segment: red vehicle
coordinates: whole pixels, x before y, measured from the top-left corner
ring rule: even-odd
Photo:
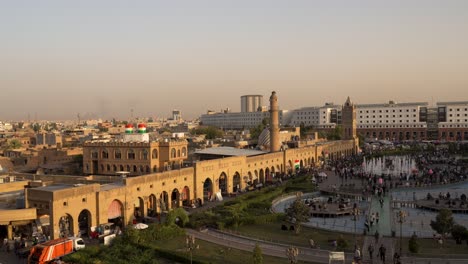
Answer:
[[[31,250],[28,260],[28,264],[42,264],[49,263],[73,252],[80,249],[85,247],[84,241],[80,238],[61,238],[49,241],[44,243],[34,246]]]

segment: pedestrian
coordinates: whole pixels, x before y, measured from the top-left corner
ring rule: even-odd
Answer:
[[[386,249],[383,245],[382,243],[379,249],[379,255],[382,262],[383,263],[385,263],[385,259]]]
[[[358,246],[356,246],[354,257],[354,261],[357,263],[360,263],[361,259],[361,254],[360,250]]]
[[[380,234],[379,234],[378,230],[376,230],[374,235],[375,239],[375,243],[377,244],[378,243]]]
[[[376,224],[380,223],[379,222],[379,212],[377,212],[376,215]]]
[[[395,251],[393,258],[393,263],[395,264],[399,264],[400,262],[400,256],[397,251],[396,253]]]
[[[369,255],[369,257],[372,261],[373,257],[374,248],[373,244],[369,244],[368,249],[367,248]]]

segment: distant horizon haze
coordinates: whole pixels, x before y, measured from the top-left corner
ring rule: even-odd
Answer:
[[[320,106],[327,102],[343,104],[348,96],[357,104],[397,102],[413,102],[468,101],[468,1],[455,0],[439,1],[431,0],[397,1],[290,1],[262,0],[225,2],[212,0],[188,1],[99,1],[19,0],[0,2],[0,121],[13,121],[38,119],[43,120],[77,120],[77,116],[107,119],[130,119],[132,108],[134,117],[169,118],[173,109],[181,110],[183,119],[195,119],[208,110],[218,111],[229,107],[234,112],[240,111],[240,96],[251,94],[263,94],[265,106],[272,91],[277,91],[280,109],[292,110],[303,107]]]

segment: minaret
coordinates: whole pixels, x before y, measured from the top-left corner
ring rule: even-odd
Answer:
[[[270,152],[275,152],[280,150],[280,146],[279,131],[280,130],[279,123],[278,103],[278,99],[275,91],[273,91],[271,96],[270,97]]]
[[[343,130],[342,135],[342,139],[345,140],[355,139],[357,138],[356,129],[356,116],[355,105],[353,104],[348,95],[348,97],[342,109],[342,126]]]

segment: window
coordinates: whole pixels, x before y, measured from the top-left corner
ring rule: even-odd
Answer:
[[[135,159],[135,153],[133,149],[129,149],[127,153],[127,159],[133,159],[131,160]]]
[[[118,150],[115,150],[114,156],[115,154],[115,159],[121,159],[121,152],[118,148]]]
[[[104,159],[108,159],[109,157],[108,151],[107,150],[103,150],[105,151],[102,151],[102,158]]]
[[[142,156],[143,160],[147,160],[148,158],[148,150],[144,149],[142,152]]]
[[[92,151],[91,155],[92,159],[98,159],[98,152],[94,150],[95,151]]]
[[[171,158],[176,158],[176,152],[175,148],[172,148],[171,151]]]

